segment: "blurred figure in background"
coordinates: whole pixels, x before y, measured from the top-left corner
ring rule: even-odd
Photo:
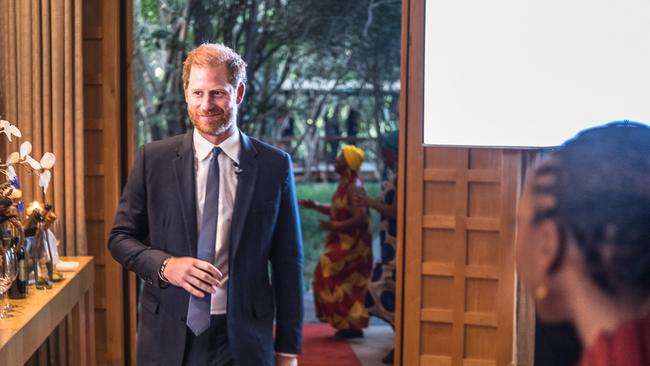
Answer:
[[[313,291],[317,317],[337,329],[336,336],[343,338],[356,338],[364,336],[362,329],[368,327],[368,313],[363,305],[372,266],[372,240],[369,215],[365,208],[355,203],[353,197],[359,192],[365,192],[362,181],[357,175],[365,155],[362,149],[347,144],[336,159],[335,168],[340,177],[340,181],[329,205],[307,200],[298,201],[301,207],[315,210],[329,216],[329,220],[321,222],[321,227],[329,232],[325,244],[324,252],[320,257],[314,273],[313,282]]]
[[[327,162],[328,166],[327,169],[329,172],[329,164],[334,164],[339,150],[340,144],[339,140],[341,132],[340,129],[340,105],[338,102],[335,107],[331,117],[325,119],[325,131],[327,142]]]
[[[361,117],[361,113],[356,109],[350,108],[346,121],[346,125],[347,139],[348,143],[352,144],[356,143],[359,128],[359,124]]]
[[[397,224],[396,218],[397,212],[397,199],[396,194],[397,172],[398,140],[399,131],[393,131],[383,135],[381,142],[381,149],[382,159],[386,168],[382,185],[382,196],[377,198],[370,198],[365,192],[361,191],[353,197],[359,205],[374,209],[381,215],[380,224],[380,237],[381,255],[380,262],[376,263],[374,267],[365,300],[365,305],[370,315],[375,316],[387,322],[394,328],[395,297],[395,267]],[[394,349],[381,361],[386,364],[393,364]]]
[[[538,317],[545,322],[571,322],[576,328],[584,349],[580,366],[650,366],[650,324],[649,305],[650,283],[650,127],[632,122],[616,122],[604,126],[585,130],[566,143],[535,168],[528,178],[519,207],[516,252],[518,271],[525,286],[533,292]]]

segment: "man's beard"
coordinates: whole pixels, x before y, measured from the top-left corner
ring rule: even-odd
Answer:
[[[230,111],[224,110],[220,113],[216,112],[198,114],[194,112],[188,111],[189,117],[192,123],[197,130],[207,135],[216,136],[220,135],[232,128],[234,126],[236,118],[236,109],[231,109]],[[215,119],[214,121],[202,121],[201,116],[209,116]]]

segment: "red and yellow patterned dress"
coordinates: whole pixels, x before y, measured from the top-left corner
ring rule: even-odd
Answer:
[[[328,323],[337,329],[361,329],[368,326],[368,313],[364,305],[364,300],[372,267],[372,240],[369,217],[365,225],[349,232],[330,232],[326,239],[324,251],[320,257],[313,276],[313,290],[317,317],[322,321]],[[344,221],[352,217],[348,201],[348,188],[355,182],[356,176],[348,180],[341,180],[332,199],[330,213],[330,221]]]

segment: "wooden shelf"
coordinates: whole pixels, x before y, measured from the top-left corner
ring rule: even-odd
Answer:
[[[62,260],[79,262],[79,268],[74,272],[63,272],[65,279],[59,283],[55,283],[52,289],[46,290],[37,290],[31,285],[27,299],[9,299],[10,303],[21,306],[20,312],[14,312],[15,317],[6,319],[0,319],[0,365],[23,365],[64,319],[67,315],[71,315],[72,323],[72,336],[70,341],[77,346],[72,348],[79,352],[71,356],[72,364],[77,365],[95,365],[95,344],[93,290],[94,274],[93,257],[63,257]]]

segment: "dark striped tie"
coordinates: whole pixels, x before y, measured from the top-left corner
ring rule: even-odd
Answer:
[[[215,253],[219,200],[219,169],[218,156],[222,150],[218,147],[214,147],[212,151],[212,155],[206,183],[206,190],[201,228],[200,227],[197,248],[197,258],[213,264],[215,261]],[[191,295],[187,315],[187,325],[192,331],[197,336],[206,330],[210,324],[210,316],[211,294],[207,293],[201,298]]]

